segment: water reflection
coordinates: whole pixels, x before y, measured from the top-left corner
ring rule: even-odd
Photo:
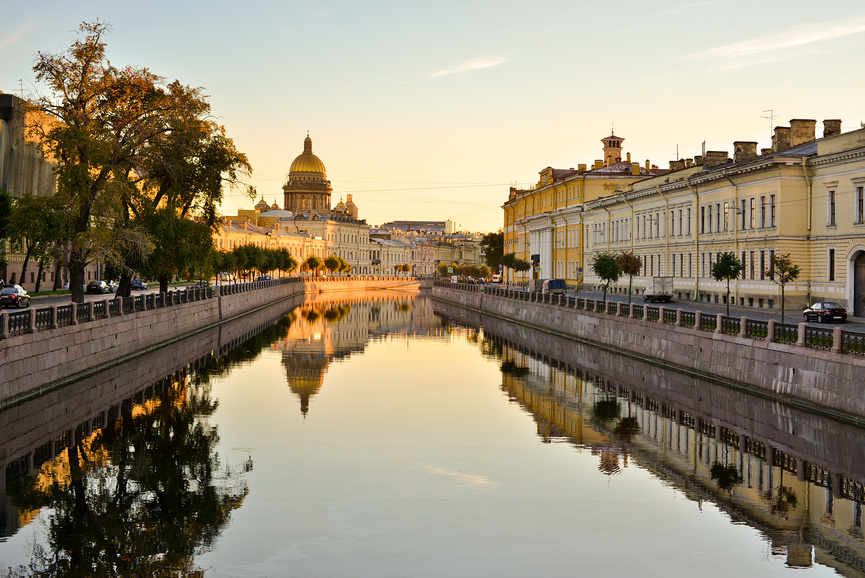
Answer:
[[[634,461],[700,504],[708,502],[729,513],[735,523],[746,523],[763,532],[772,545],[772,553],[785,559],[789,567],[810,567],[817,563],[833,567],[846,576],[865,572],[862,505],[865,500],[862,452],[865,447],[865,433],[860,428],[807,414],[740,393],[637,362],[578,345],[550,335],[438,304],[437,309],[471,327],[484,327],[483,353],[500,360],[503,386],[512,400],[532,413],[544,441],[569,443],[588,448],[598,457],[598,471],[612,477]]]
[[[194,555],[209,549],[234,510],[241,505],[248,489],[239,472],[251,464],[235,468],[221,464],[215,449],[218,440],[217,429],[203,419],[212,414],[218,405],[210,396],[209,388],[178,377],[149,401],[138,405],[111,424],[91,432],[80,432],[58,456],[44,463],[35,475],[14,480],[6,489],[12,502],[25,512],[50,507],[52,514],[47,522],[47,542],[35,545],[31,565],[9,573],[15,575],[88,576],[124,576],[185,575],[192,570]]]

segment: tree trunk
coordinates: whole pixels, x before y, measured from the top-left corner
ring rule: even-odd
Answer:
[[[131,296],[131,274],[125,273],[121,275],[120,280],[116,292],[116,297],[127,297]]]
[[[629,277],[629,284],[628,303],[630,306],[632,297],[631,298],[632,290],[632,283],[633,277],[631,274]]]
[[[785,295],[784,288],[784,284],[781,284],[781,323],[783,324],[785,320],[785,304],[784,299]]]
[[[26,274],[31,254],[31,247],[29,243],[28,243],[23,264],[20,278],[19,283],[22,287],[26,281]]]
[[[159,293],[166,293],[168,289],[168,274],[163,272],[159,274],[158,278],[159,282]]]
[[[70,278],[69,282],[69,286],[71,293],[71,301],[79,304],[84,303],[84,284],[86,261],[81,251],[74,248],[71,252],[68,266]]]
[[[41,284],[44,267],[44,259],[40,259],[39,264],[34,292],[39,292]]]
[[[62,270],[62,264],[60,261],[56,261],[54,269],[54,279],[53,290],[56,291],[62,288],[62,280],[61,276]]]
[[[727,282],[727,286],[726,307],[726,316],[729,317],[730,297],[730,280],[728,277]]]

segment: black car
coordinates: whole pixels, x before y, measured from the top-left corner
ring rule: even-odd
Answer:
[[[0,290],[0,307],[14,307],[25,308],[31,305],[31,299],[27,292],[23,288],[18,285],[4,285]]]
[[[91,281],[86,288],[86,292],[89,294],[100,294],[111,293],[112,291],[111,287],[106,282],[102,281]]]
[[[833,302],[819,302],[814,304],[802,312],[805,322],[815,320],[820,323],[833,322],[844,322],[847,318],[847,310],[842,307],[838,304]]]

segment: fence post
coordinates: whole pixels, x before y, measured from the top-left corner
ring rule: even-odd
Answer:
[[[840,326],[833,328],[833,342],[832,346],[831,351],[835,353],[839,353],[843,351],[843,337],[842,330]]]
[[[28,333],[36,333],[36,310],[34,307],[30,307],[29,312],[29,322]]]
[[[628,318],[634,319],[634,303],[630,303],[629,305],[629,309]]]
[[[78,324],[78,318],[77,309],[78,305],[76,302],[72,302],[71,305],[71,324],[74,325]]]
[[[95,321],[95,303],[93,302],[89,302],[85,304],[88,306],[88,321]]]
[[[621,311],[623,303],[619,302],[617,302],[616,305],[616,311],[615,315],[618,317],[619,316],[621,316]]]
[[[658,309],[658,322],[664,324],[665,308],[662,304]]]
[[[694,329],[701,330],[701,324],[702,312],[700,311],[696,311],[695,314],[695,325]]]
[[[723,331],[723,319],[724,315],[722,313],[718,313],[716,316],[716,327],[714,333],[722,333]]]
[[[8,335],[8,314],[4,311],[0,311],[0,339],[5,339]]]
[[[680,327],[681,325],[682,310],[677,308],[676,313],[676,317],[675,326]]]
[[[796,346],[806,346],[805,338],[806,334],[806,329],[807,325],[803,322],[797,324],[798,332]]]
[[[52,329],[56,329],[58,325],[57,324],[57,306],[52,304],[51,309],[51,318],[49,326]]]
[[[775,323],[776,323],[774,319],[770,319],[767,323],[767,335],[765,339],[768,343],[774,341]]]
[[[739,336],[742,337],[746,337],[747,335],[747,324],[748,318],[744,316],[740,318],[740,329]]]

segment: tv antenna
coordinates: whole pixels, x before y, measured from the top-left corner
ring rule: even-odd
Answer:
[[[769,116],[760,116],[760,118],[769,119],[769,124],[770,138],[773,134],[774,124],[774,110],[772,109],[761,111],[764,113],[769,113]]]

